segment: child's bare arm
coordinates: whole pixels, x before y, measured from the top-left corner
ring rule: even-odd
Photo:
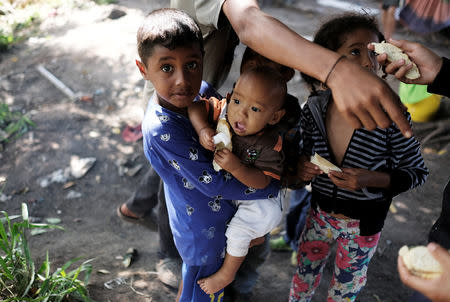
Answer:
[[[370,171],[365,169],[353,168],[342,168],[343,172],[331,171],[328,175],[334,184],[342,188],[350,190],[358,190],[367,187],[388,189],[390,186],[390,182],[391,178],[389,173],[382,172],[376,171]]]
[[[225,170],[231,173],[234,177],[247,186],[257,189],[262,189],[266,187],[271,181],[271,177],[266,175],[260,170],[256,168],[249,167],[241,163],[240,159],[230,151],[227,149],[223,149],[216,152],[214,160]]]
[[[214,147],[213,138],[215,131],[208,123],[207,112],[203,102],[193,102],[188,108],[188,112],[189,118],[193,126],[199,137],[200,143],[204,148],[209,150],[214,151]]]

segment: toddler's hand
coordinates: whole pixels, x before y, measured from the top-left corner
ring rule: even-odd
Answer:
[[[319,168],[318,166],[310,162],[309,157],[305,156],[306,155],[301,155],[298,162],[297,169],[297,176],[300,180],[301,181],[307,182],[311,181],[314,177],[323,173]]]
[[[200,143],[204,148],[208,150],[213,151],[215,150],[215,146],[213,140],[213,136],[215,135],[215,131],[212,128],[208,127],[203,127],[199,132],[199,137]]]
[[[232,174],[239,169],[242,165],[239,158],[230,151],[231,150],[225,149],[224,149],[217,151],[215,154],[214,159],[219,166],[223,169],[231,173]]]

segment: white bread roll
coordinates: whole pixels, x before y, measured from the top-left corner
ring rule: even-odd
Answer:
[[[396,61],[401,59],[405,59],[405,65],[412,63],[413,67],[405,74],[405,77],[412,80],[416,79],[420,77],[420,73],[418,68],[416,64],[410,60],[408,56],[404,53],[403,53],[401,49],[394,45],[384,41],[380,43],[372,43],[375,47],[374,51],[378,54],[387,53],[387,60],[390,62]]]
[[[214,141],[216,145],[216,151],[221,150],[225,148],[231,151],[232,151],[232,147],[231,134],[230,126],[225,118],[220,118],[217,124],[216,131],[217,134],[213,137]],[[214,160],[213,162],[213,166],[216,172],[222,169]]]

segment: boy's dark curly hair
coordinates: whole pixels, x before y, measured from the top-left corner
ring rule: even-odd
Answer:
[[[326,48],[335,51],[341,47],[345,42],[345,35],[349,34],[359,29],[366,29],[375,33],[378,37],[380,42],[386,39],[380,31],[376,19],[366,13],[363,14],[359,13],[346,13],[341,15],[335,16],[331,19],[323,24],[316,33],[313,42]],[[312,92],[312,94],[316,94],[317,86],[321,84],[320,81],[308,75],[301,73],[302,77],[308,85]]]
[[[179,47],[189,46],[195,43],[198,43],[203,55],[204,53],[204,49],[202,33],[197,23],[186,13],[178,9],[166,8],[162,8],[153,11],[147,15],[144,21],[137,31],[137,39],[138,53],[142,62],[145,65],[148,59],[152,54],[153,50],[156,45],[160,45],[172,50]]]

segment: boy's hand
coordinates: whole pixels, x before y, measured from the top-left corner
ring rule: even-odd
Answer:
[[[300,180],[304,182],[308,182],[318,175],[322,174],[323,173],[318,166],[310,162],[310,158],[304,155],[300,155],[298,163],[297,168],[297,176]]]
[[[232,174],[239,169],[242,165],[240,159],[229,150],[227,149],[223,149],[218,151],[215,153],[214,159],[219,166],[223,169],[231,173]]]
[[[371,181],[373,178],[375,172],[364,169],[354,168],[342,168],[343,172],[333,171],[329,171],[328,175],[332,182],[337,186],[345,189],[354,191],[370,186]]]
[[[213,136],[215,135],[215,131],[210,127],[203,127],[199,132],[199,137],[200,143],[204,148],[208,150],[213,151],[215,150],[215,146],[213,140]]]

